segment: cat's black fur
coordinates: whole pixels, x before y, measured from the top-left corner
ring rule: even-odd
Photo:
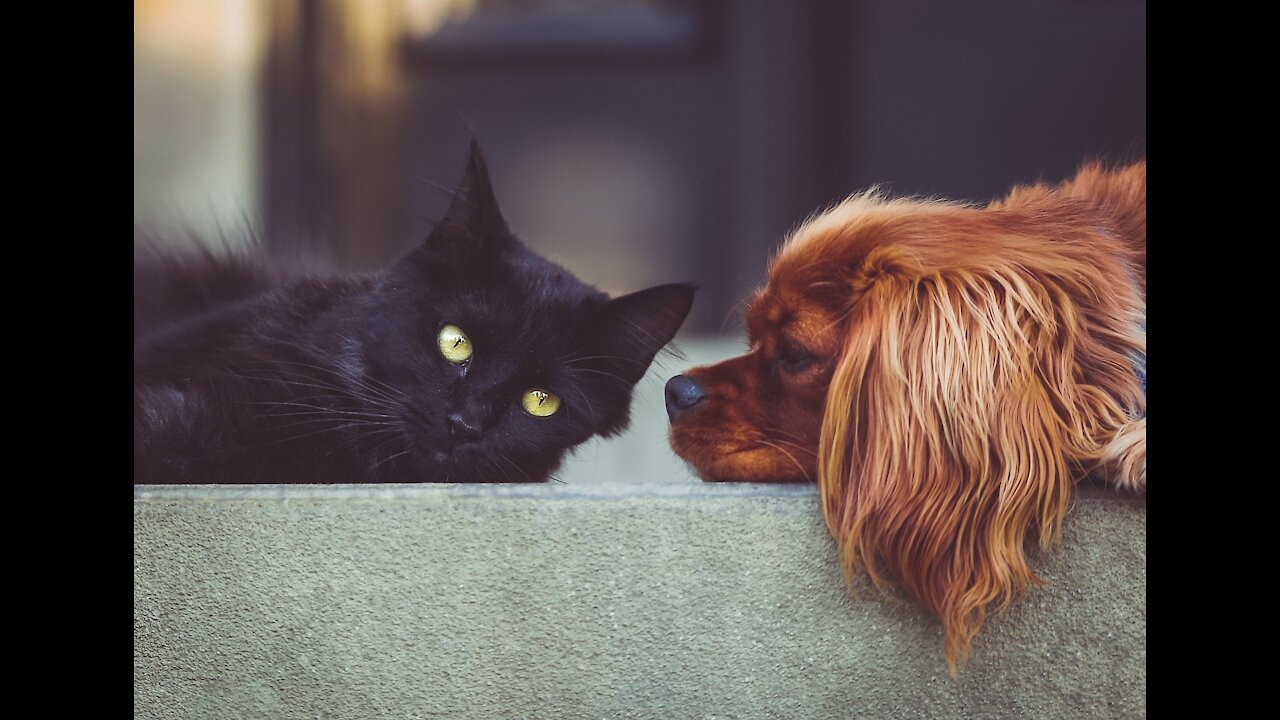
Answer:
[[[533,252],[509,231],[493,195],[483,159],[473,142],[466,175],[445,216],[425,242],[379,274],[333,278],[293,278],[253,257],[203,252],[188,256],[141,254],[135,258],[135,483],[544,482],[571,448],[595,435],[613,435],[626,427],[632,391],[658,351],[673,337],[691,307],[694,291],[688,284],[664,285],[613,299]],[[459,325],[470,337],[475,354],[464,367],[443,358],[436,337],[444,324]],[[530,387],[558,393],[563,406],[551,417],[534,417],[521,410],[520,397]]]

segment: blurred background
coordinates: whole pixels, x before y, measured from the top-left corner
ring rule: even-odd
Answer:
[[[135,0],[135,224],[181,240],[181,227],[208,237],[243,237],[251,227],[268,245],[305,242],[337,268],[377,269],[424,238],[446,207],[474,132],[486,153],[498,198],[510,225],[530,246],[612,295],[678,279],[701,283],[697,303],[680,336],[689,360],[668,359],[642,386],[637,408],[648,444],[665,434],[660,383],[689,364],[726,357],[740,349],[741,324],[734,305],[762,282],[768,256],[786,234],[809,214],[875,182],[893,192],[985,201],[1018,182],[1062,179],[1088,157],[1120,161],[1145,156],[1145,3],[1141,0],[895,0],[838,2],[747,0]]]

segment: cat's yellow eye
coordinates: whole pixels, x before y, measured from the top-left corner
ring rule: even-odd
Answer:
[[[438,336],[438,344],[441,354],[448,360],[456,364],[464,363],[472,357],[473,348],[470,340],[460,328],[451,324],[443,327]]]
[[[547,417],[556,413],[560,406],[560,399],[556,395],[540,389],[528,389],[522,397],[522,406],[525,412],[536,417]]]

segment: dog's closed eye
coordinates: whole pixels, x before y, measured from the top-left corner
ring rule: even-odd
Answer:
[[[779,366],[785,371],[791,373],[799,373],[812,365],[816,358],[814,354],[802,346],[784,337],[779,344],[778,353]]]

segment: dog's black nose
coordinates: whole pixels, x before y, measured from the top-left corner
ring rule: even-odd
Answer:
[[[666,406],[670,421],[674,423],[697,404],[706,397],[703,388],[694,380],[680,374],[669,379],[665,387]]]

